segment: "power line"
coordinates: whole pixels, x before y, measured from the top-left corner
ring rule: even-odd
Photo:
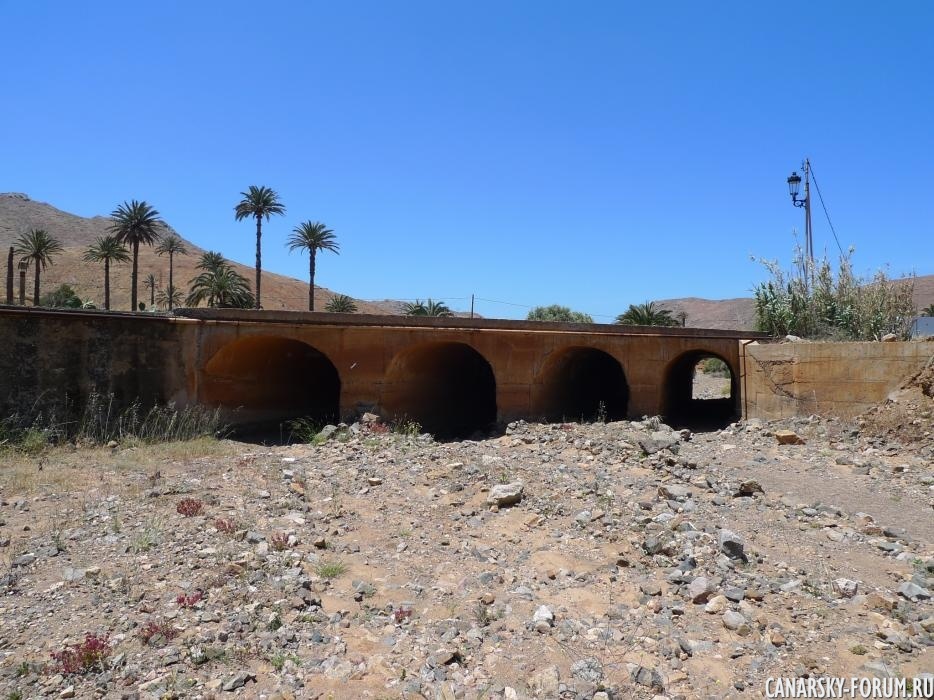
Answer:
[[[813,168],[813,164],[810,167],[810,172],[812,177],[824,212],[841,256],[843,256],[843,250],[836,233],[835,229],[829,216],[829,213],[823,198]]]

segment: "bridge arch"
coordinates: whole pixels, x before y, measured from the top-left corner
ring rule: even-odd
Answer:
[[[592,347],[574,346],[561,349],[551,355],[541,369],[538,379],[540,390],[537,413],[549,421],[591,421],[600,418],[619,420],[627,417],[629,389],[623,368],[619,361],[607,352]]]
[[[663,413],[666,422],[673,426],[707,430],[723,428],[739,417],[739,391],[738,376],[735,370],[725,358],[717,353],[706,350],[690,350],[676,357],[666,368],[664,378]],[[723,374],[722,386],[704,387],[704,380],[711,372],[704,363],[709,360],[719,361],[712,363],[718,375]]]
[[[276,336],[247,336],[225,345],[210,358],[204,367],[201,398],[204,403],[221,407],[235,424],[270,425],[292,418],[307,417],[316,423],[335,422],[339,419],[341,383],[337,368],[326,355],[310,345],[296,339]]]
[[[402,350],[390,362],[385,376],[381,406],[388,417],[398,420],[413,420],[418,422],[424,430],[442,439],[467,437],[490,426],[497,420],[496,381],[492,367],[485,357],[469,345],[459,342],[428,342]]]

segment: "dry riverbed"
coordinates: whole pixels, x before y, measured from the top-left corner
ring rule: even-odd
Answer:
[[[934,448],[929,401],[915,392],[911,441],[879,433],[880,416],[858,423],[816,419],[739,423],[716,433],[673,432],[656,419],[605,424],[511,425],[502,436],[444,444],[359,423],[319,444],[266,447],[223,440],[107,449],[56,449],[40,456],[0,456],[0,697],[249,698],[760,698],[768,676],[918,676],[934,669]],[[779,444],[778,431],[792,430],[805,444]]]

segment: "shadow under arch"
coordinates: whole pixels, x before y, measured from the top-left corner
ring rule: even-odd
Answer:
[[[739,390],[737,374],[728,361],[717,353],[704,350],[693,350],[681,354],[668,365],[665,374],[663,416],[666,422],[673,427],[685,427],[694,430],[716,430],[727,426],[739,417]],[[721,361],[729,371],[729,396],[706,398],[695,398],[694,393],[695,374],[699,363],[708,358],[713,358]]]
[[[550,422],[563,421],[591,421],[599,419],[618,420],[627,417],[629,389],[623,368],[619,361],[607,352],[595,348],[582,346],[561,349],[546,361],[540,373],[540,393],[536,412]]]
[[[381,407],[388,417],[397,420],[415,420],[427,431],[439,439],[463,438],[489,428],[497,420],[496,380],[490,363],[477,351],[467,344],[458,342],[431,342],[401,350],[392,360],[387,370],[383,388]]]
[[[200,393],[202,402],[222,408],[227,419],[237,425],[255,428],[270,428],[287,419],[307,417],[316,423],[336,422],[339,418],[341,382],[336,368],[327,356],[315,348],[299,340],[275,336],[250,336],[233,341],[216,352],[205,365]]]

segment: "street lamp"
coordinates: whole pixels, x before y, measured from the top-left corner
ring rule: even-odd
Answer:
[[[804,208],[805,212],[805,251],[808,261],[813,262],[814,257],[813,242],[811,222],[811,214],[809,184],[810,176],[810,164],[808,159],[805,159],[802,164],[802,168],[804,173],[804,195],[803,199],[798,199],[799,188],[803,178],[795,171],[787,178],[787,182],[793,205],[800,208]]]

